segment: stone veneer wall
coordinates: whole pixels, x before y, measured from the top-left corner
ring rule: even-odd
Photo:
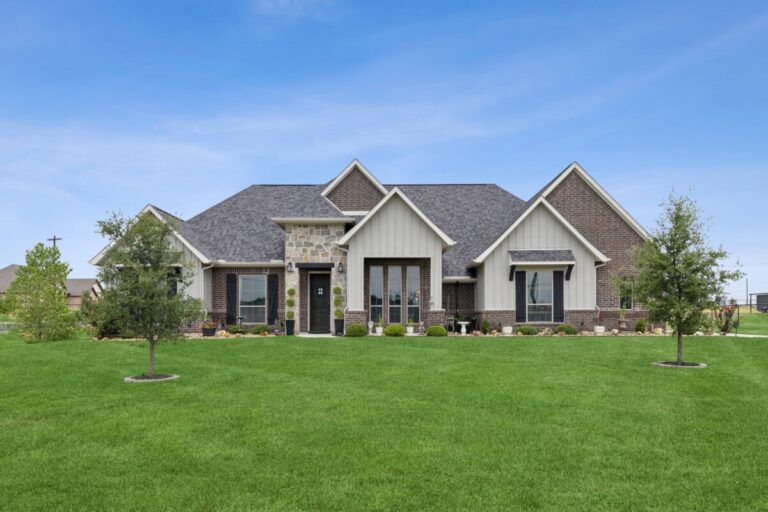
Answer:
[[[347,266],[346,253],[335,244],[345,233],[345,224],[289,224],[285,226],[285,263],[292,262],[294,266],[294,272],[285,272],[285,289],[293,288],[297,289],[295,312],[296,325],[299,332],[306,332],[308,317],[306,309],[308,286],[306,279],[302,281],[302,277],[307,275],[307,271],[295,268],[296,264],[303,263],[333,263],[335,267],[331,271],[331,288],[340,287],[342,291],[342,300],[346,306],[346,273],[338,272],[339,263]],[[331,304],[332,314],[336,308]],[[280,306],[285,307],[284,299]]]
[[[371,183],[359,169],[355,168],[328,194],[327,198],[337,206],[341,211],[370,211],[384,196],[380,190]]]

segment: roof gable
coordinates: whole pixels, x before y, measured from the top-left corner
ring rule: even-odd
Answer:
[[[375,178],[371,172],[367,170],[359,160],[355,159],[346,166],[338,176],[331,181],[328,185],[321,193],[322,197],[327,197],[351,174],[358,171],[363,177],[369,181],[371,185],[383,195],[388,193],[387,189]]]
[[[474,264],[482,264],[492,252],[535,210],[540,206],[545,208],[593,254],[598,261],[605,262],[610,260],[592,244],[555,209],[543,196],[539,196],[538,198],[530,202],[528,206],[509,227],[506,231],[493,242],[481,255],[474,259]]]
[[[576,174],[604,201],[615,211],[617,215],[629,225],[644,241],[650,238],[648,233],[618,202],[595,180],[576,162],[573,162],[541,190],[535,197],[548,197],[566,178],[572,174]]]
[[[394,187],[370,212],[337,242],[338,245],[347,245],[352,238],[373,218],[384,208],[384,206],[396,197],[402,199],[405,204],[441,239],[444,247],[449,247],[455,245],[455,242],[427,217],[398,187]]]

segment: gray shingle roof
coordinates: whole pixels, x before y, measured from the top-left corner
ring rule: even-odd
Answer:
[[[571,250],[509,250],[508,252],[510,261],[513,262],[523,263],[530,262],[572,262],[576,260]]]
[[[457,243],[443,255],[443,276],[464,276],[468,274],[467,266],[499,237],[522,212],[526,202],[494,184],[443,184],[439,185],[396,185],[420,210]]]
[[[264,262],[284,259],[284,231],[270,219],[277,217],[304,218],[344,218],[343,214],[321,195],[324,185],[253,185],[184,222],[181,231],[182,235],[211,260],[225,260],[231,262]]]

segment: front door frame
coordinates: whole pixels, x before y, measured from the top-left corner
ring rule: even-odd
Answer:
[[[332,332],[333,324],[333,316],[332,318],[333,305],[331,301],[332,279],[330,270],[324,270],[322,271],[309,271],[307,274],[307,329],[308,333],[316,333],[320,334]],[[311,303],[312,293],[311,279],[314,274],[325,275],[329,275],[329,288],[328,292],[329,296],[329,327],[327,331],[313,331],[312,326],[312,307]]]

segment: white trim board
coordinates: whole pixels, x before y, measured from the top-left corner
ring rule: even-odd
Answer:
[[[542,193],[541,196],[546,197],[560,185],[565,178],[574,172],[578,175],[624,220],[645,240],[649,239],[650,235],[615,199],[576,162],[572,162]]]
[[[322,192],[321,194],[324,198],[339,185],[347,175],[351,173],[354,169],[358,169],[382,194],[386,195],[388,191],[365,167],[358,159],[353,159],[342,171]]]
[[[600,261],[604,263],[611,260],[606,256],[593,245],[577,230],[541,195],[537,200],[532,203],[515,221],[512,225],[483,252],[480,256],[473,260],[474,264],[481,264],[537,207],[541,205],[548,209],[563,226],[567,229]]]
[[[394,187],[366,216],[338,241],[336,245],[347,245],[352,237],[384,207],[393,197],[398,196],[434,231],[443,242],[445,246],[454,246],[456,243],[427,217],[398,187]]]

